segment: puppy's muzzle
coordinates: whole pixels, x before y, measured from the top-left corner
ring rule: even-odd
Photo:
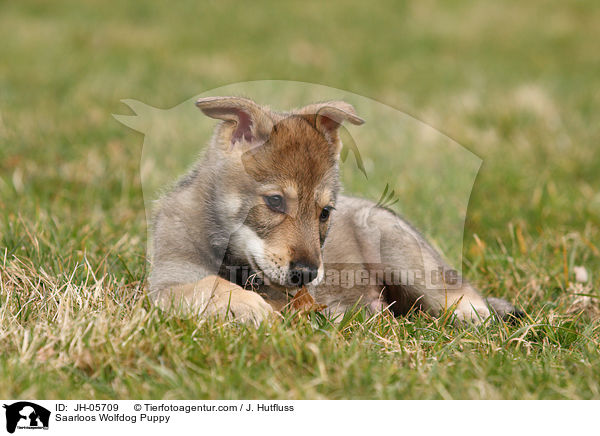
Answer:
[[[294,287],[300,287],[305,285],[313,281],[317,278],[318,274],[318,266],[310,263],[300,262],[291,262],[289,266],[288,279],[288,285]]]

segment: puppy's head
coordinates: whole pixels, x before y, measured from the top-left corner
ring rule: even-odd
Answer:
[[[345,121],[358,125],[363,123],[349,103],[333,101],[311,105],[291,113],[283,114],[273,112],[247,99],[232,97],[210,97],[198,100],[197,105],[207,116],[223,120],[216,131],[211,152],[217,156],[223,184],[220,190],[220,213],[227,215],[224,221],[240,223],[231,235],[229,247],[232,254],[245,261],[257,272],[261,272],[273,283],[285,287],[296,287],[322,279],[323,274],[322,249],[334,211],[338,189],[338,160],[342,145],[338,133],[339,126]]]

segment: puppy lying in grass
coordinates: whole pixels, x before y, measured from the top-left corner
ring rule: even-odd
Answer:
[[[490,309],[502,316],[517,312],[512,305],[501,299],[485,299],[454,270],[447,265],[442,258],[411,225],[389,210],[367,200],[339,194],[338,163],[342,144],[337,130],[342,123],[364,124],[351,105],[340,100],[318,103],[287,113],[274,112],[248,99],[236,97],[209,97],[197,100],[197,105],[205,115],[220,120],[206,151],[190,172],[180,179],[175,188],[161,199],[153,221],[151,295],[162,308],[182,308],[208,316],[228,316],[242,321],[259,322],[286,304],[289,297],[305,285],[318,304],[335,314],[361,304],[373,312],[388,308],[396,315],[405,314],[413,307],[435,315],[452,307],[457,319],[478,322],[490,317]],[[350,276],[354,285],[344,287],[344,277]]]

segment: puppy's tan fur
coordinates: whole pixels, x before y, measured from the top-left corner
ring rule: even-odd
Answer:
[[[430,271],[451,269],[414,228],[395,214],[366,200],[339,195],[338,159],[342,146],[337,129],[343,121],[358,125],[363,122],[349,103],[337,101],[314,104],[289,113],[278,113],[247,99],[235,97],[211,97],[197,101],[198,107],[208,116],[221,120],[204,155],[171,192],[161,199],[154,219],[152,267],[150,280],[151,294],[162,307],[180,307],[207,315],[228,315],[244,321],[260,321],[285,304],[287,296],[294,293],[297,288],[289,284],[297,265],[311,265],[318,274],[308,287],[318,303],[326,304],[332,312],[342,312],[358,303],[374,311],[389,307],[396,313],[404,313],[414,306],[435,314],[453,305],[458,319],[477,320],[490,316],[488,304],[471,285],[460,280],[456,286],[430,288],[424,278]],[[348,288],[332,278],[338,272],[375,275],[384,270],[392,273]],[[393,276],[404,270],[421,272],[414,281],[404,282]],[[266,199],[281,196],[285,207],[275,211]],[[503,313],[514,309],[499,299],[499,311]],[[323,209],[336,207],[329,219],[323,219]],[[252,274],[262,275],[266,283],[256,285]],[[238,273],[248,271],[249,278]]]

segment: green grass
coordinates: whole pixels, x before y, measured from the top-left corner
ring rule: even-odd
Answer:
[[[274,2],[261,6],[224,1],[198,6],[196,1],[167,6],[164,2],[4,2],[0,14],[0,354],[0,397],[72,398],[600,398],[600,275],[600,152],[600,106],[599,7],[597,2],[439,2],[356,4]],[[211,321],[172,319],[157,311],[144,299],[146,222],[139,167],[143,136],[115,122],[110,114],[128,112],[119,100],[133,98],[166,109],[211,88],[255,79],[282,79],[318,83],[365,95],[402,110],[436,128],[484,159],[470,200],[463,242],[464,271],[484,293],[516,301],[529,315],[517,325],[454,326],[450,321],[417,314],[398,319],[354,313],[338,324],[316,315],[309,320],[289,318],[257,329]],[[409,209],[419,206],[403,186],[393,186],[400,195],[399,207]],[[591,278],[587,283],[575,283],[574,266],[585,266]],[[383,190],[388,178],[384,174],[372,181]]]

